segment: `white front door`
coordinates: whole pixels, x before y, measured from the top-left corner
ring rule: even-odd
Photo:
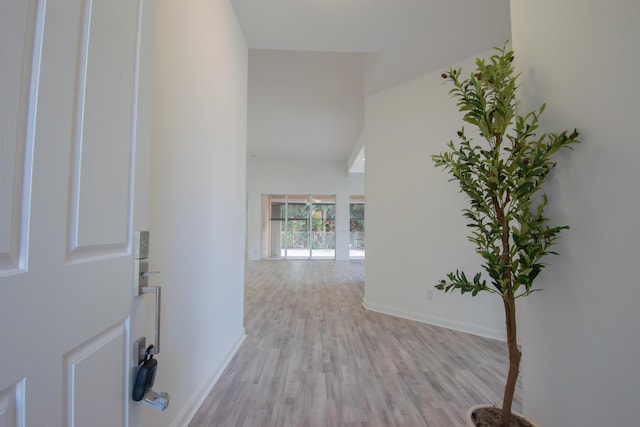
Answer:
[[[138,338],[131,328],[141,321],[131,316],[139,303],[133,299],[132,231],[146,226],[149,100],[144,72],[149,38],[144,0],[1,0],[0,5],[0,427],[31,426],[119,427],[129,425],[135,411],[130,401],[130,377],[132,373],[131,341]]]

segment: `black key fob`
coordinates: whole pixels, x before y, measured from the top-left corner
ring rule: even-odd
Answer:
[[[155,379],[157,364],[157,360],[153,359],[153,355],[149,354],[154,346],[150,346],[146,352],[145,360],[141,364],[137,373],[133,388],[132,397],[133,401],[140,401],[151,387]]]

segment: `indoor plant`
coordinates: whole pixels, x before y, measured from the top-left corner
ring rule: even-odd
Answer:
[[[533,282],[545,265],[541,261],[545,255],[554,253],[551,248],[565,226],[550,227],[544,213],[548,200],[540,191],[550,170],[557,164],[551,158],[558,150],[578,142],[578,131],[536,135],[538,120],[546,105],[523,116],[516,113],[517,74],[513,66],[514,53],[505,46],[487,60],[476,59],[476,69],[466,78],[462,78],[462,69],[450,67],[441,77],[454,85],[449,94],[457,100],[458,110],[464,114],[463,121],[473,126],[482,141],[477,144],[465,132],[464,126],[458,133],[458,143],[449,142],[450,151],[432,156],[436,166],[443,167],[449,172],[469,199],[469,207],[463,210],[471,229],[468,239],[475,244],[477,253],[484,259],[483,267],[490,280],[483,279],[481,272],[469,277],[462,271],[449,273],[446,280],[441,280],[435,287],[446,292],[455,290],[475,296],[483,290],[502,297],[504,307],[509,358],[509,368],[498,425],[506,427],[509,423],[521,356],[517,340],[516,315],[516,299],[534,293]]]

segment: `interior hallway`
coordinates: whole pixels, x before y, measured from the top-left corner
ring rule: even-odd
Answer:
[[[192,421],[190,427],[213,426],[415,426],[446,427],[463,426],[466,409],[476,403],[500,403],[507,362],[505,343],[368,311],[363,308],[364,262],[306,261],[249,261],[245,269],[245,325],[247,338]],[[514,404],[514,409],[520,411],[519,389]]]

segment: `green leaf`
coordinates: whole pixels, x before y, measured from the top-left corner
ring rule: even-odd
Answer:
[[[496,49],[496,53],[486,60],[476,59],[476,69],[465,77],[461,68],[450,67],[444,78],[452,87],[449,93],[470,129],[460,128],[456,142],[449,140],[447,151],[431,156],[435,166],[442,167],[459,186],[459,191],[465,195],[469,204],[463,212],[469,232],[467,237],[483,260],[483,268],[492,281],[490,288],[478,272],[470,282],[463,270],[450,273],[435,287],[446,292],[455,290],[475,296],[483,290],[499,294],[506,300],[528,295],[532,292],[533,282],[545,266],[541,260],[547,255],[556,253],[551,249],[566,226],[550,226],[544,211],[549,202],[547,195],[542,192],[546,179],[557,164],[551,157],[562,148],[578,142],[578,130],[538,135],[539,120],[546,107],[544,103],[537,109],[521,115],[516,114],[517,82],[518,76],[512,64],[514,53],[504,47]],[[475,142],[467,136],[473,133],[481,137]]]

